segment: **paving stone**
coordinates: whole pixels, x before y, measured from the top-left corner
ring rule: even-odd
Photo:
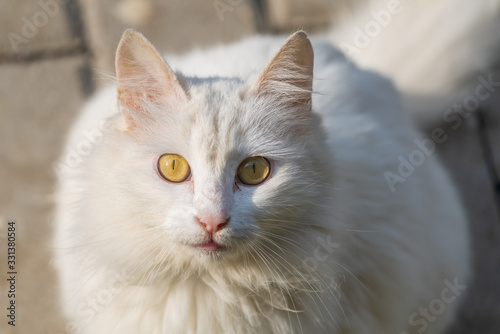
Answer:
[[[24,0],[22,1],[0,1],[0,24],[2,33],[0,35],[0,54],[14,54],[20,52],[27,53],[44,49],[51,47],[57,47],[69,43],[75,43],[68,25],[67,16],[67,2],[71,0]]]
[[[49,60],[26,64],[0,64],[0,131],[3,139],[0,143],[0,178],[2,182],[2,190],[0,194],[0,218],[4,233],[7,220],[15,220],[17,227],[17,270],[18,274],[16,302],[18,306],[16,331],[4,321],[0,321],[0,333],[58,333],[52,329],[62,322],[57,303],[56,277],[54,271],[50,266],[51,244],[51,231],[49,223],[52,206],[51,196],[55,180],[52,164],[58,157],[62,148],[67,130],[74,119],[83,101],[83,97],[79,77],[79,69],[84,60],[81,56],[68,59]],[[6,268],[6,256],[0,256],[0,268]],[[0,282],[0,292],[4,290],[6,282],[3,278]],[[5,297],[3,291],[0,299],[3,308]]]
[[[224,0],[206,1],[199,0],[193,1],[174,0],[170,1],[150,0],[111,0],[106,2],[95,0],[82,0],[82,6],[85,14],[87,33],[95,58],[94,66],[99,72],[114,75],[114,56],[116,47],[124,30],[128,28],[134,28],[146,35],[161,52],[177,53],[186,51],[198,47],[202,47],[230,41],[254,34],[256,29],[254,16],[249,1]],[[110,81],[106,77],[104,81]]]

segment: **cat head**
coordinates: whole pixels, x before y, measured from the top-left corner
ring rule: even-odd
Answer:
[[[114,125],[94,158],[93,168],[98,175],[94,181],[104,195],[95,205],[100,206],[99,212],[118,230],[124,231],[121,245],[108,244],[108,251],[117,254],[115,261],[156,263],[150,268],[187,272],[191,269],[204,270],[220,265],[242,267],[244,260],[253,263],[271,261],[283,250],[296,249],[314,228],[329,179],[329,159],[317,116],[312,111],[313,50],[305,33],[297,32],[287,39],[274,57],[256,78],[247,81],[241,78],[190,78],[174,72],[149,42],[139,32],[125,31],[117,51],[116,62],[119,114],[113,119]]]

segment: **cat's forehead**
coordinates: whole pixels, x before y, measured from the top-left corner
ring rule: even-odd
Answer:
[[[244,87],[241,83],[235,82],[218,81],[213,83],[193,87],[191,90],[190,109],[190,122],[201,132],[207,132],[211,134],[218,134],[222,132],[234,131],[238,129],[241,124],[238,122],[245,110],[240,94]]]
[[[241,91],[246,88],[242,83],[235,81],[221,81],[223,80],[201,85],[193,86],[191,92],[190,111],[190,116],[189,120],[191,128],[190,143],[194,149],[204,156],[206,161],[214,164],[229,159],[232,154],[242,146],[248,125],[244,121],[247,111],[241,98]]]

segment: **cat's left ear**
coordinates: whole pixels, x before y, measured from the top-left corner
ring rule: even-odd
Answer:
[[[247,94],[261,96],[274,96],[282,102],[288,102],[296,106],[305,106],[310,109],[311,96],[312,92],[313,72],[314,55],[312,46],[305,32],[299,31],[290,36],[283,44],[280,49],[258,78]]]
[[[134,30],[130,29],[125,31],[119,43],[116,54],[115,64],[117,77],[118,101],[126,120],[128,129],[133,127],[139,117],[149,114],[148,106],[158,106],[167,105],[178,102],[183,102],[187,100],[187,95],[173,71],[151,43],[140,33]]]

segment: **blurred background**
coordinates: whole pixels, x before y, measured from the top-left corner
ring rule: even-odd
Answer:
[[[340,12],[350,9],[357,1],[311,0],[195,0],[191,1],[173,0],[0,0],[0,246],[0,333],[64,333],[65,321],[57,304],[57,278],[51,264],[51,231],[50,219],[53,206],[51,196],[55,182],[54,164],[64,147],[64,139],[82,104],[95,90],[109,82],[114,73],[114,53],[121,34],[127,28],[133,27],[144,33],[160,51],[171,53],[180,53],[236,40],[259,33],[286,34],[301,28],[313,33],[324,30]],[[459,318],[449,333],[500,334],[500,222],[499,218],[500,122],[500,94],[496,93],[481,105],[459,130],[452,132],[452,138],[436,148],[440,157],[457,183],[470,216],[474,250],[475,279],[468,287]],[[17,310],[16,327],[7,326],[7,224],[15,220],[17,228]]]

